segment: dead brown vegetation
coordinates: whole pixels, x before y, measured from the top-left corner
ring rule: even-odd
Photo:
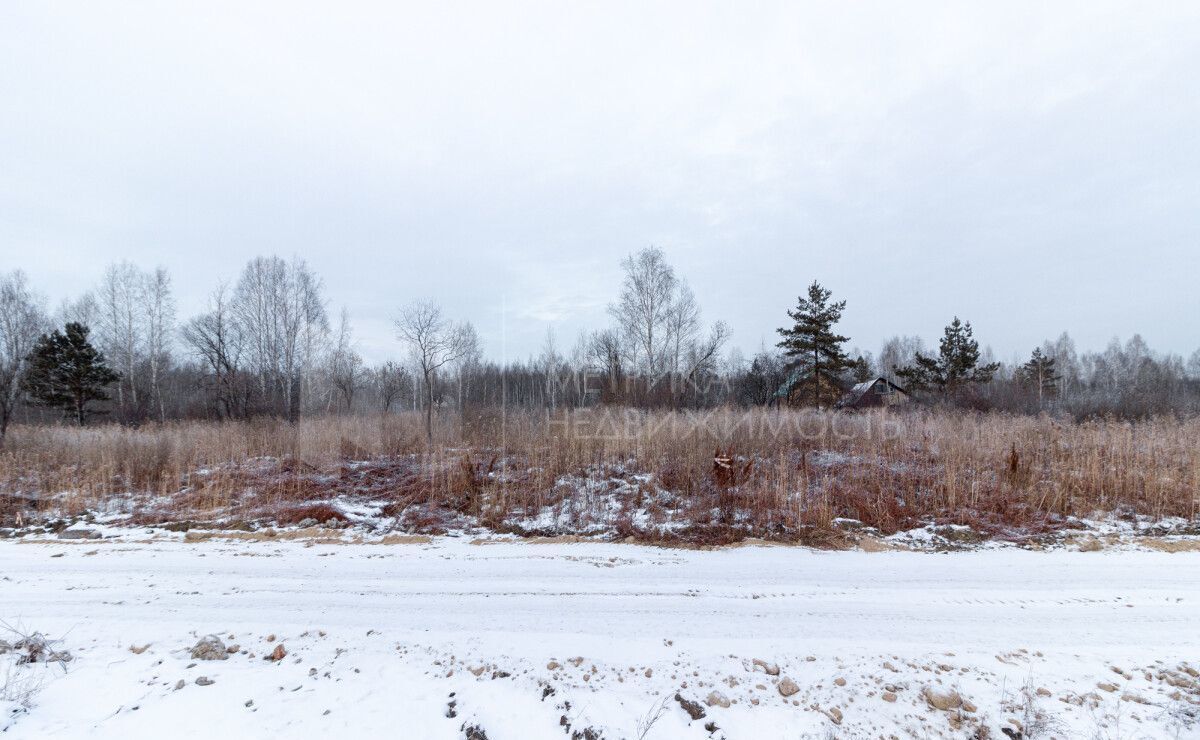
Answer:
[[[101,510],[121,510],[138,522],[198,520],[267,521],[282,525],[345,519],[334,500],[373,502],[407,532],[437,532],[456,523],[477,523],[499,530],[551,536],[562,532],[528,530],[515,522],[566,502],[585,525],[603,494],[615,498],[619,509],[612,536],[652,537],[635,513],[643,512],[652,524],[670,518],[687,524],[653,538],[718,544],[751,536],[809,541],[838,538],[838,519],[852,519],[887,533],[926,523],[967,524],[991,537],[1026,536],[1058,527],[1064,517],[1107,512],[1196,520],[1200,486],[1200,421],[1160,418],[1139,422],[1109,421],[1069,422],[1049,418],[924,411],[901,415],[730,409],[699,414],[603,409],[555,414],[485,412],[437,419],[434,448],[427,448],[419,415],[317,418],[291,424],[269,420],[240,423],[172,423],[134,428],[112,425],[87,428],[17,426],[0,456],[0,524]],[[563,480],[595,482],[595,491],[581,493]]]

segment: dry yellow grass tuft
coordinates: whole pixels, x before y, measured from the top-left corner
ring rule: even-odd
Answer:
[[[1147,537],[1143,538],[1137,538],[1134,540],[1136,544],[1160,551],[1169,553],[1192,552],[1200,552],[1200,540],[1192,539],[1168,539],[1152,537]]]

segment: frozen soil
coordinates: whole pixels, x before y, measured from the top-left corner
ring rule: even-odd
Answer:
[[[941,552],[827,551],[773,545],[691,551],[593,542],[455,537],[393,539],[390,544],[350,544],[314,529],[293,537],[187,537],[184,533],[61,540],[29,537],[0,541],[0,616],[12,631],[41,632],[72,655],[71,662],[18,665],[13,651],[0,656],[0,680],[37,690],[0,699],[0,728],[13,737],[252,737],[401,736],[417,738],[529,738],[1122,737],[1200,737],[1200,552],[1078,548],[1039,552],[1010,547]]]

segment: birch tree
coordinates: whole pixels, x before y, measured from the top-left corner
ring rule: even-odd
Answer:
[[[267,409],[294,422],[298,420],[302,404],[303,375],[311,369],[319,337],[329,329],[321,281],[302,259],[287,262],[276,256],[255,258],[247,264],[234,292],[231,309],[245,339],[247,362],[255,374],[262,399]]]
[[[686,374],[683,366],[686,353],[694,349],[693,345],[696,341],[701,325],[699,306],[692,291],[685,281],[679,280],[667,312],[667,317],[665,323],[667,347],[673,383],[679,380]]]
[[[608,309],[628,340],[626,345],[631,353],[631,364],[650,377],[658,375],[662,369],[674,299],[678,281],[672,268],[666,261],[661,249],[650,247],[621,261],[625,274],[618,301]]]
[[[539,371],[544,377],[544,385],[545,403],[552,412],[557,409],[557,394],[559,382],[558,374],[562,359],[558,352],[553,329],[548,326],[544,345],[536,363]]]
[[[138,383],[138,365],[145,355],[146,337],[143,308],[144,284],[142,273],[132,263],[125,261],[109,265],[105,271],[97,295],[99,306],[97,341],[110,366],[119,372],[121,377],[116,386],[116,403],[122,417],[128,420],[138,418],[141,414]],[[84,326],[96,323],[84,321]]]
[[[162,386],[164,373],[170,367],[175,318],[175,306],[170,277],[165,268],[159,267],[143,276],[143,307],[146,329],[146,348],[148,360],[149,390],[160,421],[166,421],[166,412]]]
[[[0,275],[0,449],[3,448],[5,435],[21,396],[22,383],[28,369],[28,358],[46,324],[46,319],[42,299],[30,291],[24,272],[15,271]]]
[[[457,383],[457,392],[458,404],[460,412],[465,409],[467,399],[471,391],[471,376],[478,366],[482,359],[482,343],[474,326],[469,322],[464,322],[460,327],[461,354],[454,360],[454,366]]]

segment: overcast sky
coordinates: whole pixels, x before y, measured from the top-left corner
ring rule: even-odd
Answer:
[[[955,313],[974,322],[977,337],[1004,360],[1068,329],[1084,349],[1139,332],[1158,350],[1189,354],[1200,346],[1200,3],[961,3],[753,3],[547,2],[543,3],[65,2],[3,0],[0,17],[0,271],[21,267],[53,302],[91,288],[108,262],[125,259],[172,272],[183,318],[201,309],[206,294],[258,253],[303,257],[323,276],[333,310],[347,306],[369,360],[400,355],[389,320],[410,299],[436,296],[452,317],[474,320],[492,357],[535,354],[550,326],[567,347],[580,329],[601,327],[619,284],[621,256],[657,244],[697,292],[707,320],[725,319],[746,355],[768,341],[807,284],[816,278],[848,302],[842,330],[870,351],[891,334],[918,334],[932,342]]]

